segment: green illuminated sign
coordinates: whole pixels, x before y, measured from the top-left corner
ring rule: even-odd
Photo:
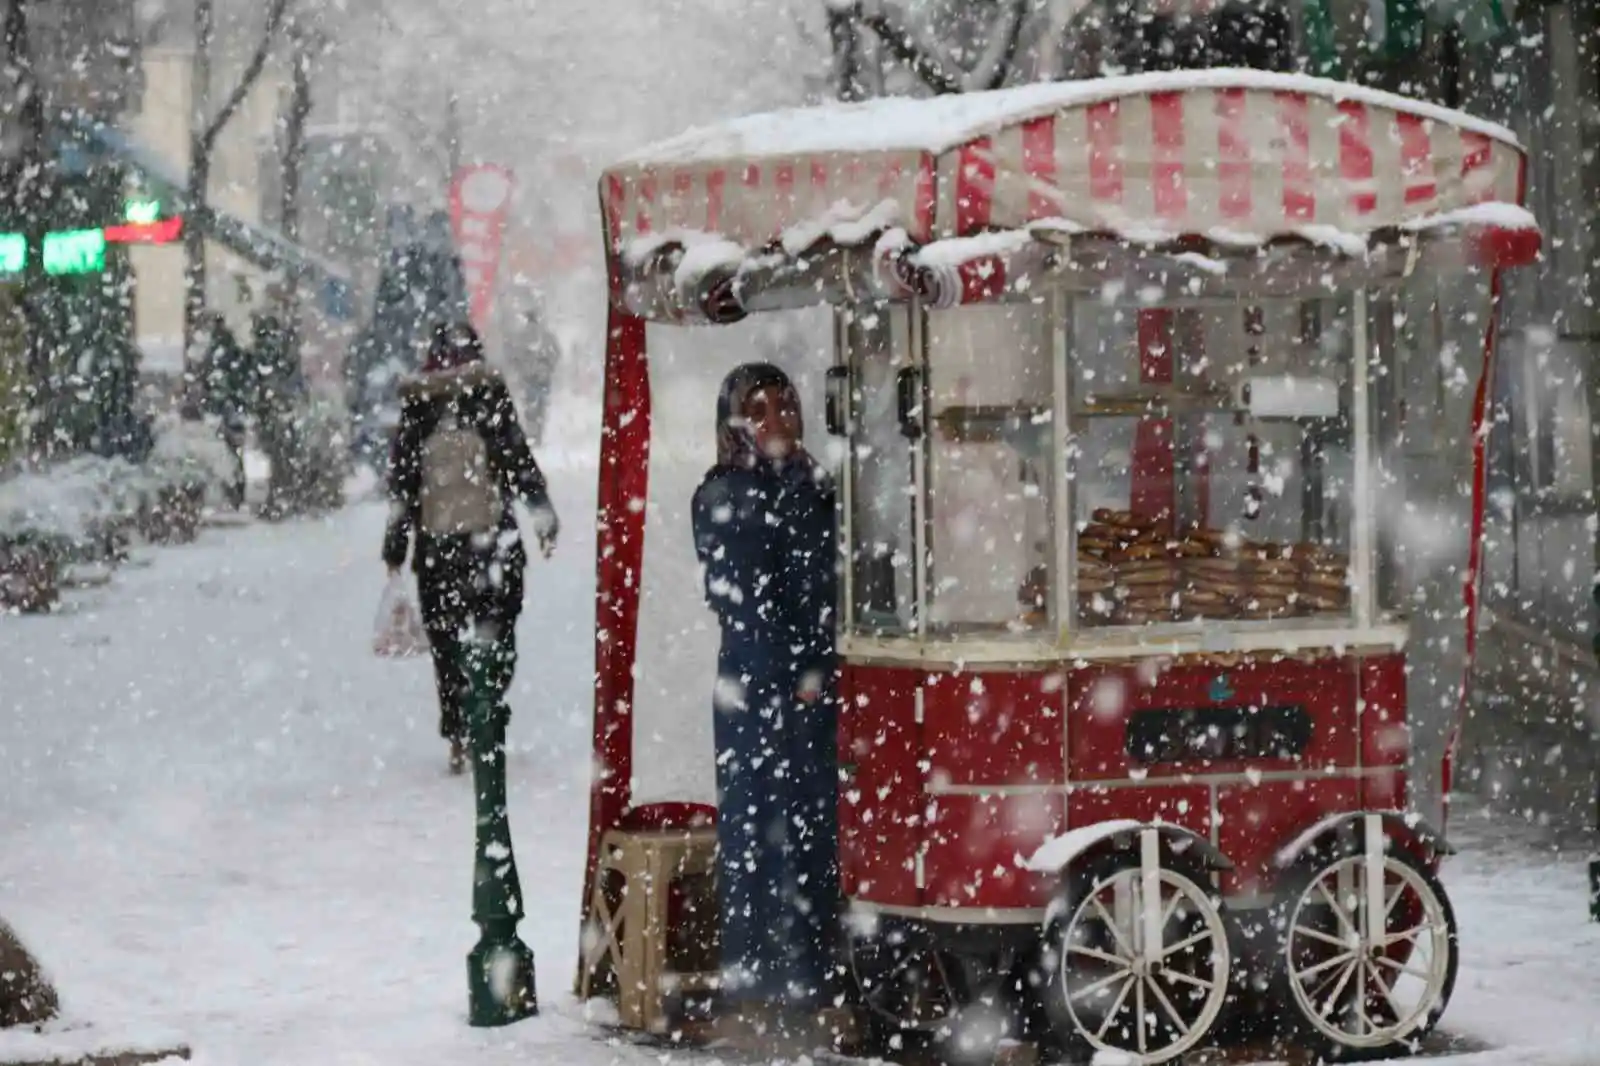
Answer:
[[[98,273],[104,269],[106,241],[104,231],[100,229],[89,229],[50,233],[45,236],[43,248],[43,260],[45,272],[51,275]]]
[[[130,199],[125,203],[124,220],[132,224],[149,224],[158,221],[161,216],[161,204],[159,200],[151,199]]]
[[[27,242],[25,234],[5,233],[0,235],[0,274],[16,274],[24,271],[27,260]]]

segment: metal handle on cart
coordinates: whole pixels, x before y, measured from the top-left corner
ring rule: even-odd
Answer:
[[[1595,794],[1595,821],[1594,828],[1597,842],[1596,849],[1588,858],[1589,904],[1589,917],[1592,922],[1600,923],[1600,781],[1597,780]],[[1596,606],[1600,609],[1600,578],[1592,584],[1591,594]],[[1600,630],[1593,638],[1593,647],[1597,661],[1600,661]]]
[[[898,371],[896,379],[899,424],[902,435],[911,440],[918,440],[922,435],[922,378],[920,369],[908,367]]]
[[[1597,629],[1592,639],[1592,648],[1598,665],[1600,663],[1600,629]],[[1600,609],[1600,578],[1597,578],[1592,586],[1591,592],[1592,598],[1597,608]],[[1597,813],[1597,828],[1600,828],[1600,813]],[[1600,812],[1599,807],[1596,812]]]
[[[850,431],[850,395],[849,391],[850,381],[849,368],[842,366],[835,366],[828,369],[825,376],[825,412],[827,433],[836,436],[848,436]]]

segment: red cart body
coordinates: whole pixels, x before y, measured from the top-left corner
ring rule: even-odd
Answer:
[[[1221,874],[1221,891],[1234,898],[1269,895],[1276,879],[1275,854],[1332,813],[1406,809],[1405,659],[1399,652],[1230,664],[1220,660],[1168,666],[1156,678],[1128,663],[1028,671],[964,671],[850,665],[844,673],[844,700],[853,709],[842,725],[841,747],[853,777],[842,804],[841,863],[848,894],[855,900],[910,912],[943,911],[953,919],[976,921],[1024,912],[1022,920],[1036,921],[1058,888],[1057,874],[1029,870],[1024,862],[1045,839],[1117,819],[1171,823],[1214,843],[1235,865]],[[1141,717],[1170,737],[1174,709],[1208,709],[1230,726],[1253,708],[1291,708],[1302,720],[1204,740],[1235,749],[1148,762],[1129,753]],[[1226,678],[1227,697],[1218,700],[1217,678]]]

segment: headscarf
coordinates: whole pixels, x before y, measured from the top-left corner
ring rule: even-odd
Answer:
[[[725,377],[718,395],[716,411],[717,461],[719,465],[749,468],[766,461],[745,421],[744,408],[750,395],[761,388],[775,387],[788,393],[798,410],[798,396],[790,379],[784,371],[769,362],[753,362],[738,366]]]
[[[466,322],[440,323],[435,328],[430,348],[422,369],[425,374],[452,370],[484,360],[481,340],[472,325]]]

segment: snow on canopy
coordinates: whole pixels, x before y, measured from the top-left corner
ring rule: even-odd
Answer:
[[[1248,234],[1262,241],[1316,227],[1364,234],[1485,203],[1521,203],[1524,153],[1510,130],[1463,113],[1338,81],[1246,70],[1204,70],[1085,80],[926,99],[891,98],[754,115],[694,130],[642,150],[606,171],[600,184],[612,250],[671,232],[711,234],[755,248],[815,219],[886,210],[918,243],[1058,220],[1094,232],[1152,235]]]

